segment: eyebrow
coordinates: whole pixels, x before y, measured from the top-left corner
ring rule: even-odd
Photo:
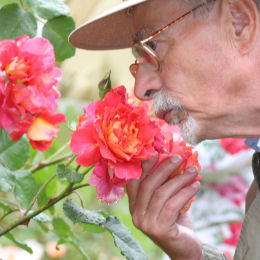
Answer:
[[[133,42],[136,43],[140,41],[144,38],[145,30],[146,29],[142,28],[133,36]]]
[[[154,29],[151,29],[145,28],[144,27],[140,29],[133,37],[133,42],[136,43],[142,41],[145,37],[147,35],[152,35],[152,34],[154,31]]]

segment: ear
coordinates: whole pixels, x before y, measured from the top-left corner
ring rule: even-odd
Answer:
[[[222,20],[222,26],[227,29],[228,36],[231,41],[241,54],[245,54],[249,52],[254,45],[256,41],[259,30],[259,11],[254,1],[255,0],[223,0],[222,3],[221,13],[226,17]]]

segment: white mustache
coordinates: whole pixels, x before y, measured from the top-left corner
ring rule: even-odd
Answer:
[[[153,96],[153,105],[155,112],[155,114],[157,114],[161,111],[168,111],[172,110],[174,111],[176,116],[173,116],[170,123],[173,124],[180,124],[181,122],[181,116],[183,119],[183,115],[186,119],[185,122],[182,124],[180,126],[181,133],[183,138],[186,142],[194,145],[198,143],[196,134],[199,129],[199,128],[195,120],[188,114],[187,110],[185,110],[178,100],[172,98],[164,88],[163,87],[160,91],[156,92]]]
[[[170,96],[165,89],[161,89],[161,90],[155,93],[153,97],[153,106],[156,114],[157,113],[160,111],[164,111],[171,110],[179,111],[187,113],[183,107],[181,105],[178,100],[175,99]]]

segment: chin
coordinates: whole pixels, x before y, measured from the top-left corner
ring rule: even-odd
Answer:
[[[188,116],[184,121],[179,124],[180,129],[182,137],[186,143],[193,145],[196,145],[202,141],[204,140],[200,137],[199,131],[199,127],[195,119],[194,119],[190,116]]]

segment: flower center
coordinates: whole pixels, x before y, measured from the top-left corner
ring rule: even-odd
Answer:
[[[15,83],[21,84],[25,82],[28,78],[29,67],[30,67],[28,63],[25,58],[20,58],[19,60],[17,56],[12,59],[12,61],[5,67],[5,71],[7,76],[10,81],[15,81]]]
[[[130,159],[131,155],[133,155],[138,154],[140,141],[138,138],[138,133],[139,131],[134,121],[126,122],[125,118],[120,120],[113,120],[110,124],[108,128],[108,139],[110,147],[110,149],[118,155],[128,160]]]

